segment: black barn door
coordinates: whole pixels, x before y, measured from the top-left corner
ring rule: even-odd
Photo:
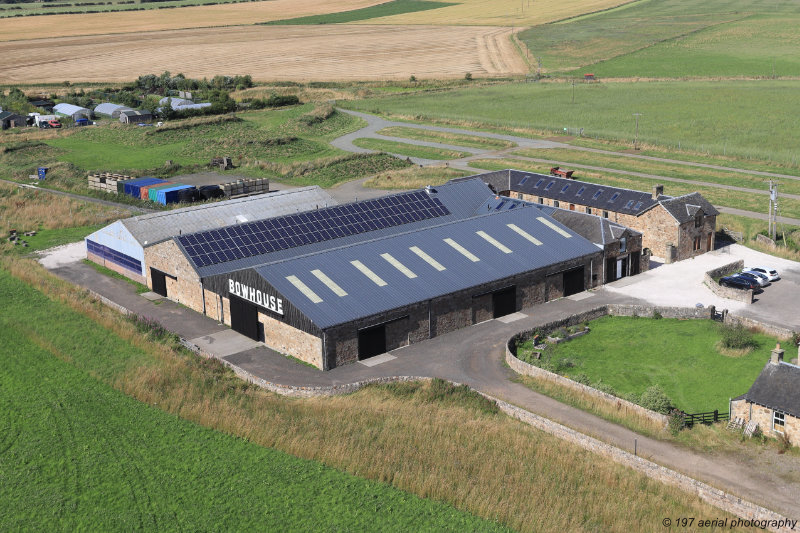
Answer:
[[[386,334],[385,325],[380,325],[358,331],[358,342],[359,360],[366,359],[386,352]]]
[[[492,293],[493,311],[493,318],[498,318],[516,312],[516,287],[512,287]]]
[[[564,296],[568,296],[582,292],[585,290],[584,281],[584,267],[579,267],[579,268],[565,272],[563,275]]]
[[[162,296],[166,298],[167,294],[166,277],[165,273],[156,269],[151,267],[150,269],[151,273],[152,287],[153,292]]]
[[[254,340],[259,341],[258,314],[257,307],[253,304],[243,299],[237,297],[233,295],[229,295],[230,302],[231,324],[232,329]]]

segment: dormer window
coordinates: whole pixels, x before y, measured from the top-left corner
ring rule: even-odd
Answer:
[[[703,215],[702,211],[698,211],[698,212],[695,216],[695,227],[698,228],[702,226],[703,224]]]

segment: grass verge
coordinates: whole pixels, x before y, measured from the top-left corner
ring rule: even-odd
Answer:
[[[439,185],[448,181],[451,179],[470,175],[471,172],[453,168],[440,166],[431,166],[425,167],[411,166],[404,169],[382,172],[370,178],[364,182],[364,186],[379,189],[415,189],[422,188],[428,185]]]
[[[361,138],[353,141],[356,146],[372,150],[390,153],[410,157],[433,160],[446,160],[457,159],[469,156],[471,153],[451,150],[446,149],[421,146],[411,144],[372,138]]]
[[[142,294],[146,292],[150,292],[150,289],[146,286],[139,283],[108,268],[87,259],[83,259],[82,262],[90,266],[97,272],[109,277],[127,282],[135,288],[137,294]]]
[[[380,130],[376,133],[383,135],[402,138],[461,146],[473,148],[499,150],[514,147],[516,143],[499,139],[470,135],[399,126],[392,126]]]

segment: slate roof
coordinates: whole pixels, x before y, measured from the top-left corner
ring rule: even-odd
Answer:
[[[506,278],[598,252],[596,246],[532,206],[528,205],[512,210],[501,210],[463,220],[453,220],[430,227],[407,231],[269,263],[254,269],[260,275],[319,327],[323,329]]]
[[[800,367],[784,362],[776,364],[769,362],[765,366],[758,377],[743,398],[748,401],[787,413],[800,419]]]
[[[626,232],[630,235],[640,235],[641,233],[605,218],[590,214],[547,206],[539,206],[540,210],[574,231],[591,242],[603,246],[610,243],[618,241],[621,236]]]
[[[693,220],[698,210],[702,209],[705,215],[717,216],[720,212],[699,193],[695,192],[678,197],[664,199],[659,202],[679,223],[683,223]]]
[[[290,258],[303,254],[314,253],[319,251],[362,242],[367,239],[373,239],[409,231],[414,231],[451,221],[472,218],[488,211],[487,206],[496,202],[495,209],[505,198],[497,198],[479,178],[455,183],[450,183],[435,187],[430,194],[441,201],[450,213],[447,215],[366,232],[272,252],[202,267],[193,264],[189,253],[185,254],[201,278],[257,266],[278,260]],[[368,200],[343,205],[350,205],[368,202]],[[506,205],[500,209],[505,212]],[[382,198],[387,198],[395,195],[388,195]],[[179,247],[183,246],[178,242]]]
[[[338,204],[328,193],[317,186],[306,187],[194,206],[128,218],[121,221],[136,240],[143,246],[149,246],[171,238],[181,233],[185,234],[227,226],[233,224],[327,206]]]

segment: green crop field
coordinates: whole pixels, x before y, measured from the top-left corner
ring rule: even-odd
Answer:
[[[363,148],[411,157],[434,160],[444,160],[457,159],[471,155],[470,153],[431,147],[421,146],[405,143],[373,138],[361,138],[355,140],[353,144]]]
[[[591,72],[602,78],[615,77],[746,77],[795,76],[800,74],[800,61],[796,28],[800,19],[800,6],[789,0],[755,3],[744,0],[711,0],[704,2],[689,0],[641,0],[604,12],[578,17],[558,23],[533,27],[521,33],[520,38],[528,47],[533,57],[540,58],[545,72],[575,75]]]
[[[455,4],[445,2],[422,0],[391,0],[384,3],[365,8],[336,13],[317,15],[267,22],[270,25],[307,25],[330,24],[344,24],[376,18],[441,8]]]
[[[640,394],[653,385],[660,385],[678,408],[691,413],[718,410],[727,412],[729,399],[747,391],[769,358],[769,349],[775,346],[775,339],[759,334],[754,336],[760,346],[747,355],[735,357],[720,354],[715,346],[721,337],[719,324],[706,320],[653,319],[629,317],[604,317],[590,323],[590,334],[553,346],[552,361],[568,361],[562,373],[572,377],[582,374],[586,375],[591,383],[599,382],[612,387],[619,395]],[[528,342],[520,353],[531,349]]]
[[[44,530],[263,530],[300,531],[327,530],[411,530],[498,531],[503,529],[442,504],[420,498],[379,483],[368,481],[194,424],[134,400],[90,376],[109,366],[109,353],[120,365],[133,364],[141,357],[137,349],[0,271],[0,291],[5,297],[0,316],[0,346],[4,347],[4,370],[0,375],[0,494],[4,511],[0,514],[1,531]],[[42,346],[42,339],[26,325],[29,319],[51,324],[57,346]]]
[[[391,96],[343,103],[352,109],[427,120],[444,120],[477,126],[535,129],[556,132],[584,130],[583,135],[592,138],[633,141],[635,133],[634,113],[642,113],[639,123],[639,138],[641,142],[675,148],[797,165],[796,140],[800,134],[800,123],[795,118],[800,112],[800,99],[794,97],[800,87],[800,81],[764,81],[615,83],[579,84],[574,88],[576,103],[572,104],[572,86],[567,83],[518,83],[429,94]]]

